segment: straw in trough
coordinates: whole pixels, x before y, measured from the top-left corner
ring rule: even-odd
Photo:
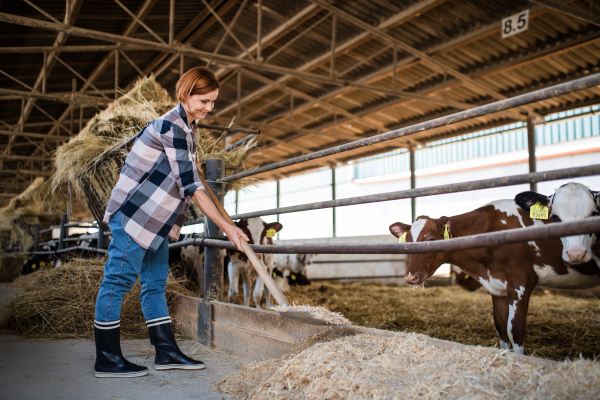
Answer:
[[[294,305],[288,306],[276,306],[271,309],[274,311],[302,311],[309,312],[314,318],[319,319],[325,321],[330,324],[339,325],[348,325],[352,323],[341,314],[336,312],[333,312],[324,307],[318,306],[312,307],[308,305]]]
[[[0,324],[1,328],[14,331],[24,336],[59,338],[93,338],[93,323],[96,297],[103,275],[103,265],[107,259],[85,259],[79,258],[59,267],[38,272],[32,277],[6,306],[3,320]],[[121,314],[121,333],[124,337],[137,338],[147,336],[147,329],[139,301],[140,285],[138,281],[124,299]],[[168,278],[166,293],[170,308],[174,299],[178,294],[195,295],[184,287],[182,281]]]
[[[309,286],[294,287],[286,296],[290,303],[318,305],[342,314],[356,325],[393,331],[406,331],[420,333],[437,338],[465,344],[498,347],[498,339],[493,322],[491,297],[488,293],[468,292],[459,287],[431,287],[423,289],[416,289],[370,283],[314,283]],[[527,321],[526,354],[557,360],[580,357],[593,358],[600,356],[600,298],[577,298],[540,291],[531,297]]]
[[[50,223],[55,222],[56,216],[66,213],[67,209],[67,198],[60,193],[53,191],[49,183],[45,182],[44,178],[40,177],[34,180],[27,189],[10,201],[8,205],[0,209],[0,230],[5,231],[11,231],[12,240],[19,240],[22,246],[24,251],[28,251],[34,243],[33,233],[30,229],[29,225],[36,224],[46,225]]]
[[[585,360],[556,363],[540,363],[522,358],[518,359],[501,350],[472,346],[466,347],[442,348],[433,346],[426,336],[412,333],[386,337],[362,334],[309,345],[304,344],[298,349],[278,359],[244,366],[241,372],[227,377],[217,385],[220,390],[230,394],[237,399],[320,399],[422,399],[543,399],[554,398],[595,399],[600,397],[600,362]]]

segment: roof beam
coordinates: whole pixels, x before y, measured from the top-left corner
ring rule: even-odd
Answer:
[[[46,139],[48,138],[46,134],[33,133],[18,131],[6,130],[0,129],[0,135],[15,135],[18,137],[22,137],[37,138]],[[58,141],[67,141],[72,137],[66,136],[52,136],[51,139]]]
[[[65,46],[61,48],[61,53],[97,52],[120,50],[126,51],[137,50],[145,50],[139,46],[125,45],[81,45],[79,46]],[[54,47],[52,46],[11,46],[7,47],[0,47],[0,54],[19,54],[40,53],[53,51]]]
[[[68,104],[95,106],[98,105],[104,105],[109,104],[110,100],[92,96],[76,93],[77,94],[55,93],[49,93],[43,94],[37,91],[31,92],[9,89],[0,88],[0,95],[4,95],[15,96],[21,98],[46,100]]]
[[[574,7],[564,4],[560,1],[554,0],[529,0],[530,2],[547,7],[554,10],[583,21],[595,25],[600,26],[600,17],[594,15],[586,12],[579,8]],[[595,0],[591,0],[592,2]]]

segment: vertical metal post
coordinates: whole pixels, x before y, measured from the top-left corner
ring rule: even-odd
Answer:
[[[174,22],[175,4],[175,0],[170,0],[170,5],[169,26],[169,44],[173,44],[174,42]]]
[[[262,42],[261,44],[262,38],[262,0],[258,0],[258,4],[257,5],[258,8],[257,13],[258,11],[257,18],[257,60],[258,62],[262,61]]]
[[[42,74],[42,93],[45,94],[46,92],[46,83],[47,79],[46,74],[47,69],[46,64],[47,64],[48,52],[46,51],[44,51],[44,56]]]
[[[330,68],[330,77],[334,77],[335,61],[335,50],[336,46],[337,26],[337,17],[334,13],[334,15],[332,15],[332,24],[331,43],[331,47]]]
[[[529,156],[529,173],[536,172],[536,159],[535,150],[536,146],[535,139],[535,123],[532,118],[528,118],[527,123],[528,152]],[[530,190],[536,192],[537,192],[537,183],[530,183]]]
[[[416,189],[415,162],[415,147],[411,145],[409,149],[410,153],[410,168],[411,178],[410,176],[411,189]],[[411,219],[413,223],[416,219],[416,198],[412,197],[411,200]]]
[[[100,221],[97,222],[98,228],[97,248],[104,249],[106,248],[106,242],[104,232],[105,234],[105,225]],[[98,256],[101,257],[103,256],[99,253],[97,253]]]
[[[280,179],[277,179],[276,182],[276,208],[279,208],[280,206],[281,189],[280,188]],[[275,221],[280,222],[280,214],[277,214],[276,216],[277,220]],[[277,240],[279,240],[279,232],[277,232]]]
[[[242,71],[238,70],[237,75],[237,119],[240,120],[241,118],[241,97],[242,77],[241,72]]]
[[[392,49],[393,53],[393,63],[392,82],[392,88],[395,90],[397,87],[397,50],[395,46],[395,44]]]
[[[180,56],[180,79],[183,76],[184,72],[184,56],[182,53]]]
[[[40,225],[39,224],[35,224],[34,229],[34,239],[33,252],[37,251],[38,250],[39,238]]]
[[[332,165],[331,168],[332,191],[332,200],[336,200],[336,179],[335,172],[336,174],[336,169],[335,165]],[[332,237],[336,237],[336,207],[332,207]]]
[[[62,214],[61,217],[60,227],[59,234],[59,250],[62,250],[64,247],[64,239],[68,236],[67,233],[67,229],[65,226],[68,222],[67,214]]]
[[[73,77],[72,84],[71,102],[70,107],[70,134],[73,134],[74,113],[74,105],[73,101],[74,99],[74,95],[76,91],[77,85],[76,79],[74,78]]]
[[[235,195],[235,213],[238,214],[239,197],[239,190],[236,190]]]
[[[213,247],[205,247],[205,256],[204,301],[209,301],[213,300],[222,301],[223,297],[224,271],[224,258],[221,249]],[[224,185],[216,181],[224,176],[224,161],[217,159],[208,159],[206,163],[206,179],[210,187],[221,203],[224,197]],[[222,237],[223,233],[217,225],[208,218],[205,218],[205,236],[213,238],[218,237]]]
[[[115,60],[115,69],[114,92],[115,90],[114,96],[116,100],[118,97],[118,92],[119,72],[119,51],[115,49],[115,56],[114,54]]]

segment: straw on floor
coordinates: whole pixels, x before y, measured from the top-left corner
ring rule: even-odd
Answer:
[[[24,283],[23,287],[6,306],[4,318],[0,323],[0,328],[14,331],[24,336],[33,337],[62,338],[93,338],[93,325],[96,295],[103,276],[103,266],[106,259],[76,259],[57,268],[36,272],[34,277],[30,278]],[[147,337],[147,330],[139,300],[140,286],[138,281],[124,299],[121,315],[121,333],[123,337],[134,338]],[[194,295],[191,291],[185,289],[183,281],[168,278],[166,292],[169,308],[177,294]]]
[[[244,366],[241,372],[227,377],[217,384],[218,388],[238,399],[268,400],[291,399],[329,399],[480,399],[596,399],[600,397],[600,362],[587,360],[569,361],[546,366],[524,360],[516,360],[504,351],[481,347],[468,347],[449,350],[431,346],[426,336],[412,333],[404,333],[390,338],[372,335],[361,335],[339,338],[332,340],[311,338],[289,354],[276,359]]]
[[[429,336],[460,343],[493,347],[499,346],[493,320],[491,295],[483,293],[466,291],[458,287],[432,287],[424,289],[417,289],[368,283],[314,283],[310,286],[294,287],[286,296],[290,303],[327,307],[331,311],[340,312],[355,325],[394,331],[405,331],[421,333]],[[529,310],[525,354],[556,360],[579,357],[592,358],[600,356],[600,298],[577,298],[542,292],[531,297]]]

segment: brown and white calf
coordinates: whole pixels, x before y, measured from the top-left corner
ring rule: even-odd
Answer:
[[[276,268],[281,271],[284,277],[286,277],[290,286],[301,286],[310,285],[310,281],[306,277],[305,269],[313,263],[314,254],[274,254],[274,263]]]
[[[433,254],[415,254],[411,255],[405,279],[410,285],[420,285],[435,272],[440,265],[447,263],[454,264],[479,281],[492,296],[494,322],[500,341],[500,348],[508,349],[512,343],[513,352],[523,354],[526,331],[526,320],[530,296],[535,286],[539,285],[557,288],[580,289],[590,288],[600,285],[600,270],[594,261],[574,264],[565,261],[562,256],[562,244],[560,239],[547,240]],[[531,220],[529,213],[517,205],[514,200],[498,200],[471,212],[452,217],[442,217],[436,220],[422,215],[411,226],[400,223],[391,224],[390,231],[394,236],[399,237],[406,233],[406,242],[417,242],[439,240],[444,240],[445,229],[454,238],[550,223],[549,220]]]
[[[249,306],[250,298],[250,291],[253,281],[256,281],[253,293],[253,298],[257,308],[261,308],[261,302],[264,289],[264,283],[257,273],[245,254],[234,250],[227,250],[230,260],[228,264],[229,285],[228,300],[231,304],[236,301],[238,294],[238,287],[240,275],[243,281],[244,303],[245,306]],[[282,228],[282,224],[277,222],[271,223],[266,223],[261,218],[257,218],[242,219],[235,224],[248,236],[250,244],[273,245],[273,241],[271,237],[267,237],[267,231],[272,228],[278,233]],[[273,272],[274,265],[273,260],[273,255],[257,253],[257,257],[264,262],[270,274]],[[267,307],[270,307],[270,297],[267,292],[266,300],[267,302]]]

